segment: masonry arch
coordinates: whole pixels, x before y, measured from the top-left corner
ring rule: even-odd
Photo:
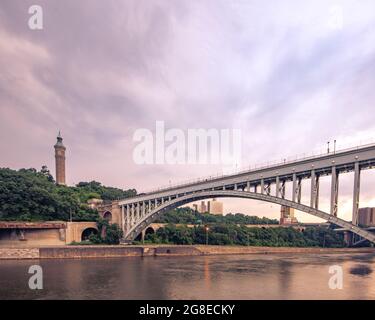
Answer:
[[[145,231],[145,235],[152,234],[156,233],[155,232],[154,228],[150,226],[148,227],[147,227]]]
[[[103,217],[104,219],[110,222],[112,221],[112,213],[110,211],[106,211],[105,213],[104,211]]]
[[[192,202],[213,198],[223,198],[227,197],[232,198],[240,198],[258,200],[286,206],[326,220],[330,222],[357,234],[362,237],[374,242],[375,242],[375,235],[354,225],[351,223],[314,208],[295,202],[285,199],[269,195],[245,191],[231,190],[211,190],[207,191],[201,191],[175,198],[173,200],[163,203],[149,212],[146,216],[141,219],[125,234],[125,238],[132,241],[139,233],[165,212],[186,204]]]
[[[98,230],[94,228],[90,227],[85,229],[82,231],[81,237],[81,241],[85,241],[89,240],[89,237],[94,234],[95,236],[98,232]]]

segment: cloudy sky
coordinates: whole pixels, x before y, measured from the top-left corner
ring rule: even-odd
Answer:
[[[189,129],[239,129],[242,133],[241,167],[325,150],[327,141],[337,140],[338,148],[369,142],[375,138],[375,1],[325,1],[177,0],[130,0],[104,1],[96,0],[40,1],[2,0],[0,5],[0,167],[40,167],[44,164],[54,171],[53,145],[60,128],[67,148],[67,182],[71,185],[80,181],[97,180],[106,185],[143,190],[221,172],[222,167],[210,165],[142,165],[134,163],[133,153],[136,143],[132,136],[137,129],[145,128],[155,132],[155,121],[164,121],[166,128]],[[272,216],[278,216],[277,206],[247,201],[225,201],[225,211]],[[347,174],[340,183],[340,214],[345,218],[350,218],[352,174]],[[361,206],[375,204],[375,175],[366,171],[362,181]],[[39,4],[43,10],[43,30],[29,29],[29,6]],[[328,181],[322,181],[322,209],[328,209]],[[307,182],[302,190],[308,190]]]

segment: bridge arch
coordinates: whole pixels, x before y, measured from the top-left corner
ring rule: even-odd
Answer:
[[[357,234],[362,237],[374,242],[375,242],[375,235],[351,223],[314,208],[295,202],[285,199],[269,195],[246,191],[230,190],[212,190],[208,191],[202,191],[189,194],[173,199],[160,205],[149,212],[146,216],[141,219],[129,230],[125,233],[125,239],[132,240],[143,230],[153,222],[157,218],[167,211],[171,210],[188,203],[211,198],[222,198],[226,197],[233,198],[240,198],[258,200],[277,204],[287,206],[308,214],[321,218]]]
[[[145,231],[145,235],[150,234],[154,234],[155,233],[155,229],[151,226],[150,226],[146,228]]]
[[[98,230],[97,229],[92,227],[87,227],[89,228],[85,228],[82,232],[81,235],[81,241],[85,241],[89,240],[90,235],[94,234],[94,235],[98,233]]]

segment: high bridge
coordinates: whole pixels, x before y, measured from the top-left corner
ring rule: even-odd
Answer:
[[[357,235],[359,239],[365,239],[375,243],[375,234],[368,231],[358,226],[358,219],[361,171],[375,167],[375,144],[331,152],[294,161],[283,161],[282,163],[214,178],[204,179],[182,185],[170,187],[146,193],[119,201],[119,205],[121,209],[121,223],[125,240],[133,240],[149,225],[156,219],[165,212],[191,202],[211,198],[238,198],[258,200],[286,206],[323,219]],[[354,172],[353,189],[353,204],[351,221],[346,221],[338,217],[338,202],[339,180],[340,175],[348,172]],[[330,201],[330,213],[319,210],[319,183],[322,176],[331,176]],[[301,204],[301,191],[302,181],[310,179],[311,188],[310,193],[310,205]],[[286,182],[292,182],[292,194],[286,195]]]

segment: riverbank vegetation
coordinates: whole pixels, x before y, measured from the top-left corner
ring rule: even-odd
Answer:
[[[291,227],[287,228],[283,227],[263,228],[249,228],[244,225],[226,224],[216,224],[189,227],[184,225],[177,226],[173,224],[169,224],[164,227],[157,230],[156,233],[147,234],[145,237],[145,243],[171,244],[199,244],[222,245],[264,246],[283,247],[344,247],[346,246],[343,240],[342,236],[330,229],[322,227],[308,227],[302,232]]]
[[[0,220],[11,221],[68,221],[71,217],[73,221],[96,221],[98,217],[97,211],[90,208],[87,204],[87,200],[94,198],[102,199],[104,201],[108,201],[131,196],[136,195],[136,190],[132,189],[126,190],[111,187],[107,187],[96,181],[88,182],[81,182],[73,187],[56,185],[54,180],[47,167],[44,166],[40,171],[33,169],[26,169],[14,170],[6,168],[0,168]]]

